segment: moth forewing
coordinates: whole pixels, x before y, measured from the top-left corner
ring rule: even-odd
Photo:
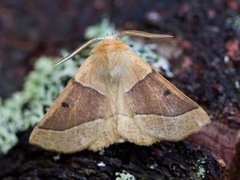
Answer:
[[[100,150],[116,142],[122,142],[126,140],[139,145],[149,145],[157,141],[166,140],[178,141],[193,133],[199,131],[202,127],[210,122],[209,117],[203,109],[185,95],[156,71],[124,43],[114,38],[110,38],[102,41],[93,49],[91,54],[82,65],[63,91],[56,100],[42,119],[34,129],[30,137],[30,143],[37,145],[49,150],[66,153],[70,153],[87,149],[95,151]],[[146,36],[152,38],[160,36],[134,31],[125,31],[122,35]],[[66,61],[84,48],[80,48],[63,60]],[[84,47],[100,39],[95,39],[84,45]]]

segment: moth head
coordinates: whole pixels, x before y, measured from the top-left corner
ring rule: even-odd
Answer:
[[[148,38],[170,38],[174,37],[170,35],[158,34],[154,34],[140,31],[128,30],[129,31],[125,31],[119,32],[114,35],[109,36],[105,37],[100,37],[90,40],[78,48],[72,53],[55,64],[55,66],[65,62],[69,60],[84,49],[90,46],[91,45],[101,41],[105,41],[103,43],[99,44],[98,48],[94,51],[104,52],[105,50],[110,51],[113,49],[111,48],[118,48],[118,50],[124,49],[128,47],[124,43],[120,43],[122,42],[116,39],[119,37],[126,36],[132,36]]]
[[[100,42],[92,51],[92,53],[96,54],[100,54],[109,53],[113,52],[117,50],[118,51],[124,51],[128,49],[128,46],[124,43],[114,38],[115,39],[107,39]]]

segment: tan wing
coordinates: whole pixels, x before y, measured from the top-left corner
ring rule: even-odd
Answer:
[[[126,45],[121,42],[114,40],[110,40],[104,42],[94,49],[93,53],[82,65],[74,77],[54,103],[42,120],[33,131],[30,137],[30,143],[38,145],[46,149],[67,153],[88,149],[96,151],[116,142],[127,140],[142,145],[147,145],[160,140],[179,140],[194,132],[198,131],[201,127],[209,122],[208,116],[201,108],[155,71],[138,56],[133,52],[128,49]]]
[[[40,146],[46,149],[65,153],[69,153],[85,149],[98,150],[111,144],[119,140],[114,130],[114,121],[116,125],[116,120],[112,115],[114,110],[109,100],[105,95],[107,92],[106,87],[102,79],[96,77],[96,73],[91,58],[88,58],[76,74],[70,81],[63,91],[53,104],[40,122],[33,131],[30,137],[30,143]],[[92,87],[93,84],[100,84],[99,89]],[[94,76],[95,80],[91,81]],[[89,70],[86,72],[86,68]]]
[[[178,141],[193,133],[199,131],[202,127],[210,122],[209,118],[205,111],[197,104],[185,95],[161,75],[154,70],[144,77],[145,78],[135,83],[131,89],[125,92],[124,96],[119,104],[125,104],[123,105],[128,111],[128,115],[119,115],[118,127],[118,131],[121,136],[126,139],[137,144],[144,145],[148,145],[161,140],[165,140]],[[144,63],[142,66],[137,69],[145,69],[149,68],[149,65]],[[131,62],[142,61],[141,57]]]

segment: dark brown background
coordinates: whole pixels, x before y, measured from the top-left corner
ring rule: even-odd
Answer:
[[[227,22],[228,18],[235,18],[240,12],[240,4],[238,0],[205,0],[185,1],[179,0],[173,1],[165,0],[139,1],[105,0],[82,1],[72,0],[37,0],[33,1],[23,0],[1,0],[0,6],[0,96],[7,99],[13,91],[21,90],[24,77],[32,68],[35,59],[42,55],[58,55],[60,50],[65,49],[72,50],[84,41],[83,33],[88,25],[98,23],[102,18],[107,16],[120,29],[133,29],[164,33],[166,32],[175,36],[175,41],[183,50],[181,57],[170,59],[171,68],[175,76],[171,81],[206,109],[211,118],[214,122],[198,134],[189,138],[187,143],[191,142],[205,145],[211,152],[203,150],[195,151],[192,144],[185,145],[172,143],[160,144],[160,146],[154,146],[149,149],[136,147],[128,144],[119,146],[114,146],[107,151],[107,156],[102,158],[107,162],[114,164],[108,171],[94,170],[94,177],[113,177],[115,171],[123,168],[128,169],[137,177],[141,177],[141,173],[149,173],[144,167],[146,158],[151,156],[154,151],[161,154],[155,158],[161,157],[163,151],[166,164],[164,166],[161,158],[158,163],[164,167],[156,172],[166,173],[164,177],[179,177],[168,172],[167,164],[171,164],[173,159],[177,159],[175,163],[183,163],[185,158],[189,158],[185,151],[192,152],[195,158],[199,156],[198,152],[205,153],[210,163],[207,167],[210,172],[206,179],[221,177],[218,164],[210,154],[224,160],[230,177],[239,177],[238,169],[240,168],[239,160],[240,154],[240,102],[239,91],[234,84],[236,80],[240,81],[240,64],[239,36],[240,30]],[[44,178],[46,174],[51,174],[55,178],[71,177],[72,168],[91,167],[99,157],[95,154],[85,152],[78,156],[64,156],[60,164],[51,160],[52,154],[29,146],[27,142],[28,132],[20,135],[21,141],[8,155],[0,157],[0,167],[2,171],[0,177],[35,177]],[[88,177],[84,168],[80,173],[76,173],[76,177]],[[142,152],[144,159],[136,159],[135,151]],[[229,61],[225,64],[224,57],[229,56]],[[171,148],[175,154],[166,154]],[[159,177],[150,172],[149,177]],[[35,159],[37,155],[43,154],[40,159]],[[64,169],[65,174],[57,173]],[[127,163],[126,159],[132,160]],[[131,150],[125,152],[129,147]]]

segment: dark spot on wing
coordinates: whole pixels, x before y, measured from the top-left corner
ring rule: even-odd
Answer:
[[[171,94],[170,90],[168,89],[166,89],[163,93],[164,96],[167,96]]]
[[[62,107],[67,108],[69,107],[69,104],[66,102],[62,102],[61,106],[62,104]]]

